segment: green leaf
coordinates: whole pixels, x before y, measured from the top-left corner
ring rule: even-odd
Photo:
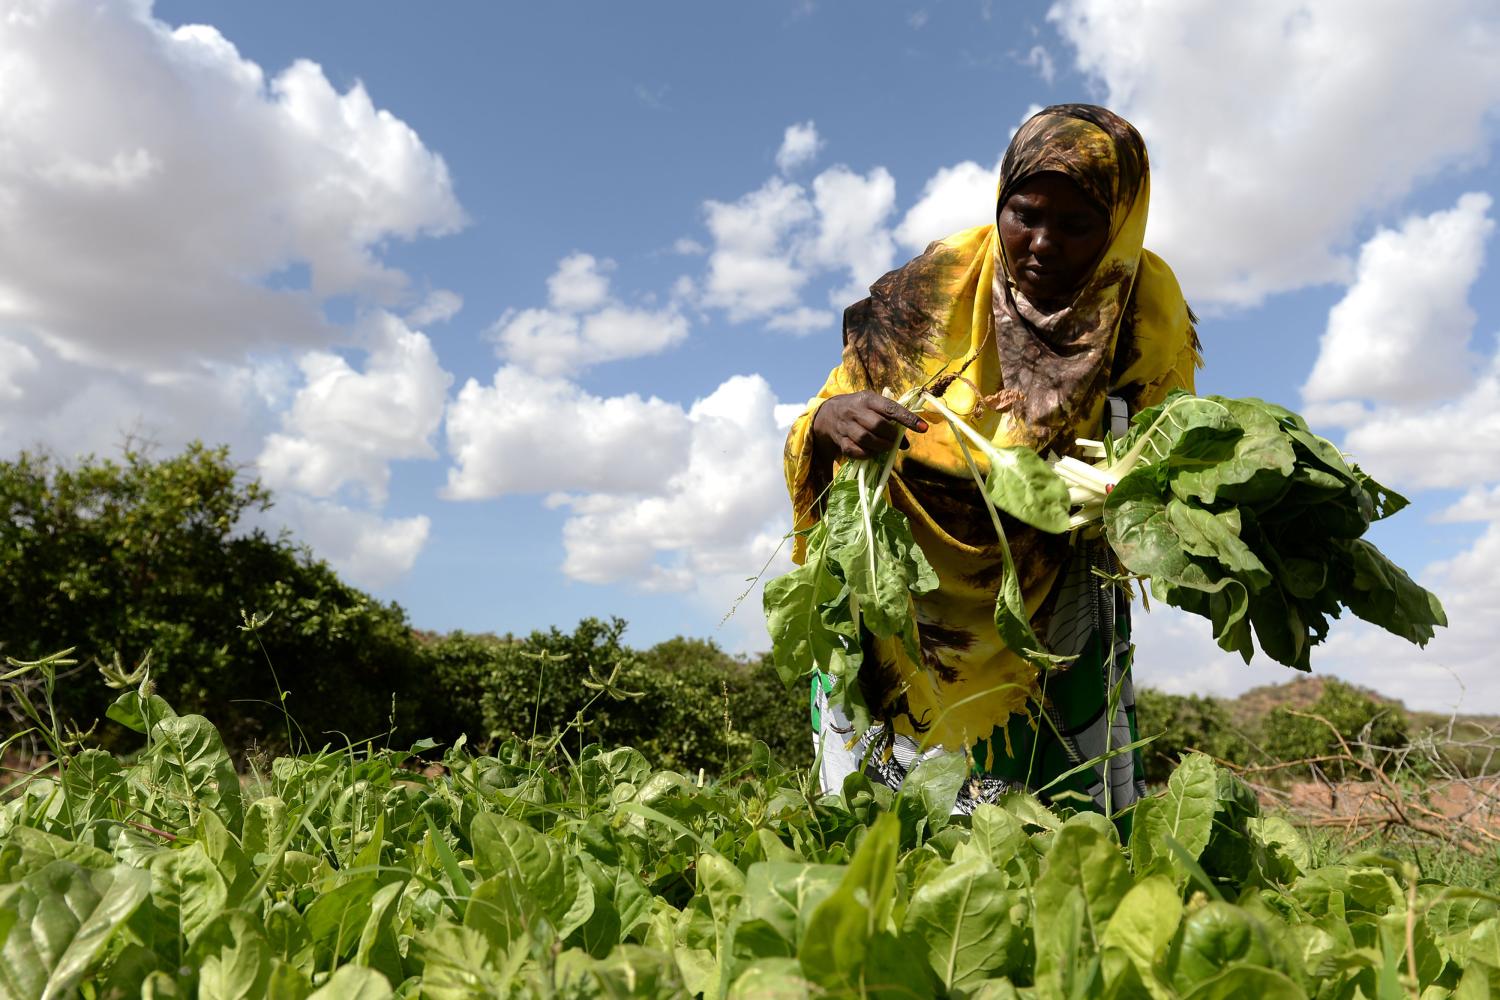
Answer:
[[[477,890],[464,919],[466,924],[475,927],[475,920],[483,921],[482,927],[498,929],[491,918],[514,930],[517,926],[534,926],[538,918],[544,918],[559,938],[565,938],[588,920],[593,910],[593,889],[575,859],[567,856],[558,842],[513,819],[493,813],[482,813],[474,819],[470,831],[476,870],[486,878],[487,892]]]
[[[843,866],[827,864],[806,864],[799,862],[761,862],[752,865],[748,871],[742,905],[742,922],[735,939],[736,948],[743,948],[752,938],[746,927],[754,923],[756,933],[764,933],[784,943],[784,949],[776,946],[771,955],[794,955],[802,942],[807,922],[816,908],[837,889],[847,869]],[[757,950],[752,954],[767,955],[767,950]]]
[[[1173,980],[1179,990],[1187,991],[1211,979],[1231,964],[1269,967],[1274,964],[1275,956],[1271,939],[1262,923],[1245,909],[1223,901],[1211,901],[1190,914],[1183,923],[1182,935],[1171,961]]]
[[[846,478],[834,483],[829,492],[823,523],[828,525],[827,556],[856,598],[862,620],[875,636],[887,639],[907,631],[913,619],[912,596],[930,592],[938,587],[937,575],[913,538],[907,517],[884,501],[872,513],[873,539],[868,535],[859,502],[859,482]]]
[[[1056,992],[1070,992],[1081,971],[1098,952],[1105,926],[1132,884],[1129,869],[1117,845],[1103,831],[1088,823],[1068,821],[1055,834],[1034,891],[1034,908],[1039,917],[1034,924],[1037,984]]]
[[[925,761],[911,773],[903,783],[898,795],[898,810],[902,800],[914,801],[920,804],[928,836],[948,825],[960,790],[972,773],[965,754],[955,752],[938,755]]]
[[[946,866],[916,888],[907,908],[903,929],[926,944],[928,963],[948,990],[968,987],[997,974],[1019,974],[1025,956],[1027,909],[1020,892],[1008,889],[1005,878],[986,858],[972,857]]]
[[[989,456],[989,470],[985,477],[984,489],[993,504],[1013,517],[1040,530],[1054,534],[1067,531],[1069,524],[1069,499],[1067,485],[1051,466],[1031,449],[1023,446],[997,448]]]
[[[6,996],[46,1000],[72,996],[76,987],[95,966],[113,935],[148,897],[152,883],[147,873],[120,865],[106,871],[86,869],[59,859],[24,877],[5,902],[14,919],[0,946],[0,986]]]
[[[378,886],[375,875],[359,875],[318,896],[307,909],[304,915],[307,933],[335,958],[341,960],[350,956],[359,941],[370,914],[370,908]]]
[[[390,1000],[394,995],[387,978],[374,969],[357,966],[344,966],[335,970],[326,983],[311,994],[307,1000]]]
[[[218,732],[209,721],[198,714],[164,719],[151,727],[151,778],[176,796],[217,812],[229,830],[237,832],[242,828],[242,800],[239,779]]]
[[[802,974],[800,965],[793,958],[762,958],[746,966],[735,979],[727,995],[728,1000],[763,1000],[768,997],[780,1000],[810,1000],[814,997],[822,995],[820,990]]]
[[[398,925],[397,908],[407,884],[403,880],[381,886],[370,900],[368,917],[361,931],[353,961],[355,965],[367,966],[381,973],[388,981],[400,982],[402,978],[402,958],[397,933]]]
[[[842,589],[841,583],[827,571],[821,559],[810,559],[804,565],[767,583],[763,595],[763,604],[772,646],[772,661],[784,685],[793,688],[815,670],[827,664],[835,649],[842,645],[842,636],[824,623],[823,606],[838,597]]]
[[[899,995],[906,990],[925,996],[926,984],[907,963],[898,962],[899,946],[891,921],[896,889],[895,861],[899,840],[899,822],[894,814],[886,813],[875,822],[859,845],[838,888],[817,906],[810,918],[797,955],[805,976],[829,990],[850,990],[875,996]]]
[[[1250,997],[1260,1000],[1306,1000],[1308,994],[1285,974],[1270,969],[1251,966],[1235,966],[1199,983],[1192,989],[1182,995],[1184,1000],[1239,1000]]]
[[[107,717],[138,733],[145,734],[158,722],[176,717],[176,713],[164,699],[154,694],[143,699],[136,690],[122,692],[106,710]]]
[[[1312,851],[1306,840],[1289,821],[1280,816],[1252,817],[1246,821],[1246,830],[1257,851],[1259,868],[1271,880],[1289,883],[1313,868]]]
[[[1133,864],[1137,873],[1144,874],[1172,870],[1174,856],[1165,839],[1171,837],[1196,861],[1210,840],[1217,800],[1217,784],[1216,769],[1211,760],[1203,754],[1191,753],[1186,755],[1170,776],[1165,793],[1160,798],[1144,800],[1136,806],[1130,845]]]
[[[205,930],[192,948],[191,957],[199,972],[198,997],[202,1000],[259,1000],[268,994],[271,974],[271,952],[262,930],[252,918],[240,911],[229,911],[220,914]]]
[[[1121,948],[1130,958],[1144,979],[1152,978],[1154,964],[1163,957],[1176,932],[1183,915],[1183,908],[1177,887],[1168,877],[1151,876],[1136,884],[1127,892],[1112,915],[1101,938],[1101,946]]]
[[[1338,544],[1348,557],[1353,570],[1352,591],[1338,595],[1356,615],[1420,646],[1424,646],[1433,636],[1435,626],[1447,626],[1447,618],[1437,597],[1414,582],[1407,574],[1367,541],[1358,539]]]
[[[224,910],[228,899],[229,886],[201,843],[195,842],[182,849],[159,852],[151,857],[149,864],[152,874],[154,906],[174,923],[173,931],[191,945],[197,938]]]
[[[1228,458],[1207,466],[1174,470],[1170,480],[1172,493],[1180,499],[1193,499],[1209,505],[1220,499],[1236,503],[1268,503],[1283,494],[1296,464],[1296,454],[1291,442],[1284,433],[1279,418],[1258,400],[1207,397],[1224,406],[1242,432]]]

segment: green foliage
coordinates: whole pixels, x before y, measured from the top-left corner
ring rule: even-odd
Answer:
[[[450,748],[440,775],[405,769],[412,752],[364,748],[280,758],[235,796],[222,783],[223,742],[204,718],[167,708],[131,762],[76,748],[9,787],[0,803],[0,990],[5,996],[378,998],[851,996],[888,997],[1228,997],[1483,996],[1500,977],[1500,897],[1419,879],[1415,867],[1375,855],[1343,860],[1312,849],[1287,822],[1262,816],[1237,782],[1200,755],[1187,758],[1162,795],[1139,803],[1132,842],[1121,846],[1112,823],[1092,813],[1060,818],[1024,794],[950,818],[946,775],[893,798],[874,799],[855,781],[846,794],[807,798],[804,772],[784,769],[762,754],[735,780],[697,783],[626,748],[543,754],[531,742],[508,738],[483,755]],[[578,640],[597,652],[620,638],[613,624],[594,623]],[[675,643],[660,654],[673,661],[716,652],[709,644]]]
[[[521,638],[454,633],[424,642],[423,653],[436,685],[446,696],[439,732],[449,737],[463,732],[478,740],[544,737],[569,729],[571,749],[588,742],[634,746],[669,767],[692,773],[723,774],[743,766],[757,740],[766,743],[774,757],[787,762],[801,761],[810,754],[807,713],[787,696],[768,660],[734,658],[710,641],[676,638],[639,652],[624,644],[625,622],[617,617],[607,622],[589,618],[570,633],[554,628]],[[612,686],[630,695],[621,699],[597,698],[601,682],[612,677]]]
[[[1310,650],[1325,637],[1340,607],[1421,646],[1447,621],[1438,600],[1361,537],[1370,523],[1398,511],[1406,501],[1345,461],[1335,446],[1313,434],[1298,414],[1257,399],[1199,398],[1176,392],[1161,405],[1142,411],[1119,449],[1146,459],[1126,471],[1103,505],[1107,541],[1129,571],[1149,578],[1155,598],[1211,620],[1218,645],[1250,660],[1256,646],[1278,663],[1310,670]]]
[[[1175,695],[1148,688],[1137,689],[1136,707],[1140,731],[1145,735],[1157,737],[1144,749],[1143,756],[1147,781],[1153,784],[1164,782],[1175,765],[1187,750],[1197,750],[1217,759],[1235,763],[1249,762],[1252,747],[1248,740],[1235,727],[1225,707],[1218,699],[1196,695]]]
[[[343,739],[323,729],[335,726],[356,740],[378,735],[388,728],[394,699],[399,722],[413,728],[423,700],[416,650],[403,612],[343,583],[330,568],[287,540],[244,529],[243,518],[270,506],[270,496],[258,482],[244,479],[224,449],[194,444],[177,456],[159,460],[128,447],[119,461],[88,458],[70,466],[44,455],[24,454],[0,467],[0,651],[27,660],[73,645],[87,675],[93,675],[91,661],[137,663],[150,654],[150,675],[163,697],[186,710],[211,709],[227,721],[232,746],[263,740],[286,745],[287,730],[268,656],[280,672],[288,710],[312,728],[305,735],[315,745]],[[104,692],[90,679],[57,685],[57,708],[84,728],[105,714]],[[238,629],[244,611],[257,613],[265,623],[252,633]],[[321,709],[337,704],[336,718]]]
[[[1356,757],[1366,757],[1376,765],[1385,764],[1390,752],[1405,747],[1409,740],[1406,718],[1399,708],[1383,704],[1348,683],[1331,678],[1326,680],[1319,698],[1304,712],[1296,712],[1282,705],[1273,709],[1264,722],[1264,744],[1268,752],[1278,760],[1289,762],[1343,754],[1345,744]],[[1335,761],[1318,765],[1326,772],[1341,778],[1345,776],[1346,764]],[[1359,777],[1352,770],[1348,777]]]

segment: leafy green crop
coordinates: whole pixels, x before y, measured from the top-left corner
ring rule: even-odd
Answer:
[[[1217,644],[1250,660],[1256,645],[1278,662],[1307,671],[1312,647],[1324,639],[1342,608],[1421,646],[1447,621],[1439,601],[1361,536],[1372,522],[1399,511],[1408,502],[1344,460],[1337,448],[1313,434],[1301,416],[1263,400],[1176,395],[1136,416],[1133,429],[1113,450],[1142,460],[1117,464],[1118,478],[1101,505],[1106,539],[1129,572],[1150,578],[1153,597],[1212,620]]]
[[[920,772],[900,796],[853,774],[840,794],[808,797],[805,773],[783,769],[759,746],[739,772],[707,784],[653,766],[635,749],[589,746],[569,757],[555,738],[542,745],[510,740],[488,755],[450,747],[440,771],[412,769],[414,751],[371,748],[276,758],[267,772],[236,781],[217,733],[207,720],[157,705],[130,762],[60,739],[58,760],[10,784],[0,805],[0,997],[392,998],[551,997],[1316,997],[1484,997],[1500,978],[1500,896],[1423,881],[1412,868],[1376,855],[1319,867],[1300,833],[1282,818],[1262,815],[1248,789],[1205,757],[1189,755],[1159,795],[1140,801],[1130,844],[1100,815],[1057,815],[1025,793],[951,818],[960,773]]]

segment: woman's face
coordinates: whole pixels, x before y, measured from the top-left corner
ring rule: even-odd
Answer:
[[[1015,189],[1001,207],[997,221],[998,232],[1014,278],[1022,293],[1035,305],[1048,311],[1066,306],[1094,268],[1109,239],[1109,218],[1071,179],[1060,173],[1044,172],[1031,177]]]

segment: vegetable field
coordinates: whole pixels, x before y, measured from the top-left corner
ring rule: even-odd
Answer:
[[[571,745],[565,735],[504,742],[488,754],[448,747],[439,767],[415,765],[429,745],[399,749],[370,745],[279,758],[239,775],[215,727],[203,716],[178,715],[138,677],[121,692],[110,714],[139,733],[140,751],[125,761],[48,727],[48,685],[27,703],[55,760],[9,785],[0,812],[0,996],[9,997],[854,997],[1488,997],[1500,980],[1500,897],[1423,880],[1413,867],[1374,855],[1330,863],[1283,818],[1262,815],[1249,789],[1203,755],[1188,756],[1159,794],[1138,804],[1128,844],[1097,814],[1059,815],[1022,793],[958,819],[949,812],[964,775],[958,760],[919,769],[898,797],[855,775],[838,796],[816,796],[805,772],[782,768],[759,746],[739,771],[713,779],[658,770],[635,749]],[[18,664],[10,676],[49,669]]]

